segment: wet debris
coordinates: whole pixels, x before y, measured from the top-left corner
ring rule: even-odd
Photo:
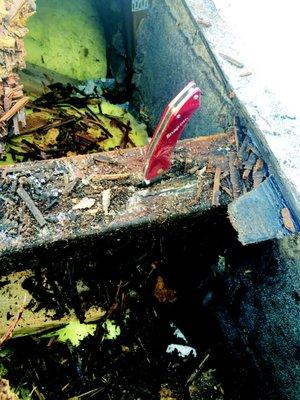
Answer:
[[[211,368],[210,370],[203,372],[194,378],[194,380],[189,387],[189,391],[191,400],[224,400],[225,394],[223,387],[219,380],[217,376],[217,371]]]
[[[49,92],[37,98],[24,97],[14,104],[9,111],[0,116],[0,124],[4,124],[26,104],[26,126],[21,127],[12,135],[5,137],[5,143],[0,160],[0,166],[31,160],[41,160],[109,150],[116,148],[128,148],[146,144],[148,136],[145,124],[139,121],[128,112],[126,107],[109,103],[104,97],[88,96],[83,93],[75,86],[57,83],[49,86]],[[104,157],[98,157],[98,161],[113,163]]]

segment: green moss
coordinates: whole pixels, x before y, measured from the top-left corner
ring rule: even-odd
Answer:
[[[94,0],[75,1],[73,0],[37,0],[37,12],[34,16],[30,18],[28,26],[29,32],[26,38],[25,43],[27,54],[26,61],[41,67],[43,67],[74,79],[81,80],[92,79],[106,77],[107,70],[106,51],[106,45],[102,26],[100,20],[99,9],[95,7]]]
[[[4,376],[6,375],[8,371],[6,367],[1,363],[0,364],[0,378],[6,377]]]

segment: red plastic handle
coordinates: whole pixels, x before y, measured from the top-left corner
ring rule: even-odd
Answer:
[[[152,139],[147,149],[145,159],[146,163],[144,173],[144,178],[146,183],[150,183],[154,179],[170,169],[171,163],[171,154],[188,121],[189,121],[193,114],[201,104],[201,91],[194,82],[190,82],[169,104],[165,109],[160,121],[155,131]]]

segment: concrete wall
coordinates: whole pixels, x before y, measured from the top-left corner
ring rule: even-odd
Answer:
[[[232,101],[228,97],[228,90],[220,73],[214,66],[208,49],[199,35],[199,29],[188,10],[181,0],[154,0],[150,9],[148,16],[141,24],[138,37],[136,58],[134,66],[135,72],[133,81],[136,86],[135,96],[140,104],[145,105],[151,116],[150,127],[154,129],[165,106],[189,81],[194,80],[199,86],[203,93],[203,101],[201,109],[197,111],[184,132],[182,138],[187,138],[220,132],[224,132],[232,123],[234,112]]]
[[[277,241],[244,247],[242,251],[235,249],[230,258],[227,277],[225,277],[224,296],[218,310],[219,322],[227,340],[229,352],[236,361],[247,359],[252,367],[256,376],[255,383],[256,387],[252,388],[253,382],[248,374],[244,378],[244,386],[249,385],[249,390],[254,391],[256,400],[300,400],[300,249],[300,236],[294,236]]]

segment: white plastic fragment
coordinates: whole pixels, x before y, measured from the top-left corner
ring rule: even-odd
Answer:
[[[176,344],[171,344],[169,345],[168,346],[166,352],[170,354],[174,352],[175,351],[177,351],[178,355],[183,358],[188,357],[191,353],[195,358],[197,355],[197,353],[195,349],[189,346]]]
[[[175,329],[173,333],[176,338],[181,339],[185,342],[187,343],[187,340],[183,333],[181,332],[179,328],[177,328],[175,324],[173,323],[174,322],[170,323],[171,328]]]
[[[86,197],[84,197],[79,203],[74,206],[73,205],[73,210],[85,209],[90,208],[95,204],[95,199],[90,198]]]

